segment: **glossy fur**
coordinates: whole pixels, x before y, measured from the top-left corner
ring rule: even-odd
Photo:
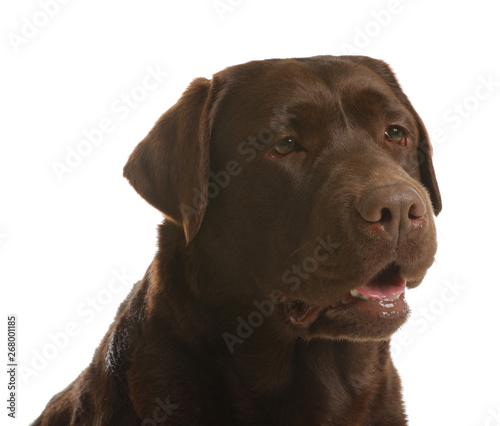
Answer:
[[[338,303],[343,294],[374,277],[384,266],[396,262],[410,289],[419,285],[434,258],[436,247],[433,213],[441,211],[441,200],[431,160],[431,149],[425,127],[385,63],[366,57],[326,57],[257,61],[225,69],[209,80],[201,78],[193,82],[176,105],[165,113],[131,155],[123,172],[137,192],[167,217],[159,229],[159,249],[148,271],[125,300],[89,367],[65,390],[53,397],[34,425],[308,425],[406,425],[399,377],[390,358],[389,337],[405,320],[370,320],[348,308],[330,320],[322,314],[308,327],[293,325],[285,315],[282,298],[299,299],[313,305],[327,306]],[[418,230],[395,242],[376,236],[355,208],[363,195],[373,188],[396,184],[409,186],[419,193],[427,210]],[[383,136],[386,126],[399,123],[409,130],[408,146],[388,143]],[[304,148],[281,158],[271,156],[273,143],[290,135]],[[305,260],[320,255],[321,259],[304,273]]]

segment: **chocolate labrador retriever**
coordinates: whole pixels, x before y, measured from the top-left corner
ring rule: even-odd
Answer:
[[[433,168],[428,133],[386,63],[363,56],[321,57],[256,61],[224,69],[211,79],[195,79],[178,102],[160,118],[145,139],[136,147],[124,169],[124,175],[139,194],[166,217],[159,229],[159,249],[150,267],[120,307],[115,320],[96,351],[93,361],[71,385],[52,398],[34,425],[385,425],[406,425],[399,378],[390,356],[390,336],[404,323],[409,313],[404,290],[418,286],[435,258],[436,242],[433,215],[441,211],[441,199]]]

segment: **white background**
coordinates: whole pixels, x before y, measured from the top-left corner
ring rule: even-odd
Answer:
[[[122,168],[135,145],[144,137],[159,116],[175,102],[193,77],[210,76],[224,67],[256,59],[350,53],[369,55],[387,61],[433,136],[434,160],[445,207],[437,220],[439,249],[436,261],[422,285],[407,295],[415,318],[394,337],[394,359],[404,383],[404,396],[411,425],[500,425],[500,308],[499,250],[500,118],[500,11],[496,1],[459,2],[422,0],[332,1],[306,1],[222,0],[219,4],[233,5],[217,13],[213,0],[180,1],[69,0],[45,13],[40,1],[7,2],[0,17],[2,36],[0,158],[0,254],[2,365],[6,364],[6,314],[18,315],[19,361],[25,370],[19,374],[18,420],[10,421],[1,402],[0,424],[26,424],[39,414],[51,396],[69,384],[87,364],[133,282],[141,278],[156,251],[156,227],[162,216],[141,199],[122,177]],[[104,121],[113,127],[81,162],[59,178],[53,168],[54,161],[65,164],[67,153]],[[156,88],[140,89],[151,69],[160,69]],[[1,373],[0,401],[7,399],[7,374]],[[124,107],[123,96],[135,97],[134,107]],[[124,284],[112,278],[122,273]]]

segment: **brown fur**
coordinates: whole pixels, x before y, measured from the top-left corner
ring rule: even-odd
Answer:
[[[123,172],[138,193],[167,217],[159,229],[159,249],[149,269],[124,302],[88,368],[65,390],[53,397],[34,425],[343,425],[406,425],[399,378],[389,355],[389,336],[404,322],[405,317],[392,321],[368,319],[347,308],[332,321],[322,315],[306,326],[292,324],[285,314],[283,298],[299,299],[312,305],[325,306],[338,302],[343,294],[374,277],[382,268],[395,263],[411,288],[418,286],[433,261],[436,247],[432,209],[437,215],[442,207],[431,159],[431,149],[425,128],[386,63],[365,57],[326,57],[257,61],[225,69],[209,79],[196,79],[175,106],[168,110],[132,154]],[[398,185],[415,189],[427,211],[416,229],[396,241],[381,237],[356,210],[362,196],[373,188]],[[277,159],[268,155],[274,143],[283,136],[293,136],[305,149]],[[237,334],[238,317],[247,322],[258,305],[269,314],[244,339]],[[330,251],[321,248],[323,260],[313,272],[296,274],[298,264],[318,254],[318,237],[333,244]],[[384,140],[385,127],[402,122],[410,134],[405,147]],[[231,170],[228,185],[220,184],[222,170]]]

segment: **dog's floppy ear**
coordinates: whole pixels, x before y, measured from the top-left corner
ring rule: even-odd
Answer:
[[[394,74],[388,65],[383,61],[363,56],[347,56],[352,60],[366,66],[383,78],[393,91],[404,106],[411,112],[417,125],[419,134],[418,149],[418,160],[421,182],[425,186],[429,193],[433,208],[434,213],[437,217],[442,208],[442,201],[432,161],[432,148],[427,131],[422,120],[415,110],[407,97],[401,89]]]
[[[207,187],[209,179],[209,146],[212,116],[212,107],[218,92],[218,83],[215,79],[211,81],[204,78],[198,78],[193,81],[176,104],[163,114],[143,141],[134,150],[124,168],[124,175],[137,192],[148,202],[163,213],[165,217],[183,229],[188,244],[199,230],[205,212],[207,201]]]
[[[419,134],[418,151],[418,160],[421,179],[422,184],[426,187],[430,195],[434,213],[437,216],[442,209],[442,204],[441,197],[432,161],[432,148],[428,134],[421,118],[410,105],[410,110],[414,116],[417,124]]]

